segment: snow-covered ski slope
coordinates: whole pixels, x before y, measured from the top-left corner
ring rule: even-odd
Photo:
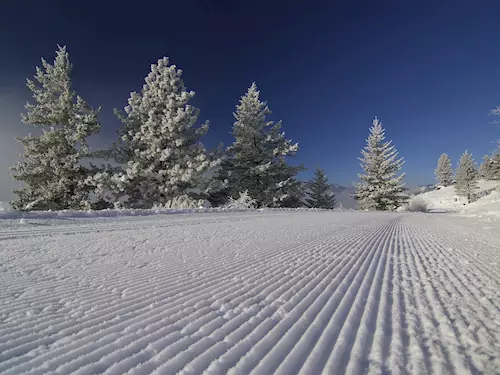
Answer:
[[[497,231],[484,231],[464,218],[442,214],[319,212],[251,212],[247,213],[213,213],[100,219],[48,221],[4,222],[0,234],[0,374],[284,374],[500,374],[500,238]]]

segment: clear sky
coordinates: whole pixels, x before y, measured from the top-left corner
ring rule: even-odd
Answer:
[[[349,185],[356,180],[359,169],[358,157],[363,146],[373,117],[378,116],[385,126],[387,135],[406,159],[407,184],[433,183],[433,171],[440,153],[448,152],[455,165],[460,154],[467,148],[480,163],[483,155],[492,152],[500,132],[487,112],[500,103],[500,2],[495,0],[294,1],[264,0],[94,1],[77,2],[62,0],[37,2],[19,0],[2,3],[0,14],[0,199],[6,199],[11,185],[8,168],[21,150],[12,137],[25,134],[31,129],[19,122],[19,114],[30,94],[24,84],[42,57],[52,62],[57,44],[67,45],[74,68],[74,88],[94,106],[102,106],[102,134],[92,141],[97,148],[112,142],[119,123],[112,114],[113,107],[123,108],[130,92],[140,90],[151,63],[164,56],[183,69],[186,86],[197,93],[195,103],[201,110],[200,120],[210,120],[211,128],[204,144],[212,148],[219,142],[230,143],[233,108],[252,81],[256,81],[273,114],[271,119],[283,121],[283,129],[301,148],[292,162],[304,164],[309,170],[300,176],[306,179],[318,165],[326,170],[332,182]]]

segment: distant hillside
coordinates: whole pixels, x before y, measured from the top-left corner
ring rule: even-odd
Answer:
[[[336,184],[331,184],[332,190],[336,197],[337,202],[341,202],[345,209],[354,209],[357,207],[357,203],[353,196],[355,190],[354,186],[348,187],[342,185]]]

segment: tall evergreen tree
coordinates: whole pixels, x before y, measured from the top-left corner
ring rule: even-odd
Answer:
[[[445,186],[450,186],[453,181],[453,171],[450,158],[446,153],[442,153],[438,161],[437,167],[434,173],[439,184]]]
[[[462,155],[459,161],[458,166],[456,173],[456,181],[455,188],[458,195],[461,196],[466,197],[469,204],[472,201],[474,192],[477,190],[477,182],[478,174],[476,168],[476,164],[471,154],[465,151]]]
[[[208,121],[199,127],[195,127],[200,111],[188,103],[196,94],[192,91],[187,91],[182,79],[182,71],[175,66],[169,64],[169,59],[165,57],[151,66],[151,71],[145,79],[141,93],[132,92],[124,113],[115,111],[125,126],[120,130],[120,139],[116,151],[118,161],[126,164],[125,170],[111,175],[99,173],[89,182],[98,188],[101,195],[108,191],[113,191],[117,194],[126,196],[125,206],[149,209],[155,204],[163,204],[172,199],[190,192],[190,190],[198,187],[206,170],[216,165],[216,161],[206,151],[199,139],[208,132]]]
[[[213,180],[218,189],[212,189],[213,196],[222,191],[225,196],[238,197],[240,192],[246,191],[255,200],[258,207],[271,207],[287,205],[287,201],[295,201],[292,196],[300,191],[299,184],[295,177],[302,167],[291,166],[287,164],[285,157],[295,155],[299,145],[285,138],[285,133],[281,131],[281,122],[275,123],[265,119],[271,112],[267,104],[259,99],[260,94],[254,82],[242,98],[234,114],[235,119],[232,134],[235,139],[234,143],[227,148],[225,157]]]
[[[37,67],[34,80],[27,80],[27,86],[32,91],[35,104],[26,104],[26,113],[22,115],[22,121],[41,130],[41,135],[31,135],[18,139],[25,149],[22,159],[12,167],[14,179],[24,183],[20,189],[14,191],[18,198],[12,203],[15,208],[22,210],[55,210],[88,208],[89,189],[84,182],[89,172],[82,164],[82,160],[90,155],[87,140],[90,135],[99,131],[98,114],[99,110],[94,110],[79,96],[72,90],[71,79],[72,65],[65,47],[59,47],[53,65],[42,59],[42,67]]]
[[[309,193],[309,199],[306,199],[307,207],[312,208],[333,209],[336,204],[336,199],[334,194],[329,183],[328,184],[328,179],[323,169],[318,168],[315,173],[314,177],[308,181]]]
[[[375,117],[369,135],[365,148],[361,151],[362,155],[359,159],[365,174],[358,174],[361,182],[356,184],[356,198],[361,208],[367,210],[394,210],[409,200],[403,183],[404,173],[398,176],[397,173],[401,168],[404,162],[402,157],[398,159],[398,153],[391,141],[385,141],[385,132],[380,121]]]

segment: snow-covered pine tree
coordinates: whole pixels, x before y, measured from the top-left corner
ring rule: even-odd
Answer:
[[[127,163],[124,172],[110,175],[99,173],[90,183],[96,185],[100,182],[100,192],[112,191],[116,194],[125,196],[124,206],[136,208],[150,208],[154,205],[162,205],[174,198],[189,193],[191,189],[197,188],[206,171],[218,163],[208,154],[199,139],[208,132],[208,121],[199,127],[195,127],[200,111],[188,103],[196,93],[187,90],[181,77],[183,72],[174,65],[169,65],[169,59],[166,57],[153,64],[140,93],[132,92],[124,113],[116,111],[124,126],[121,130],[116,152],[118,162]]]
[[[498,147],[497,149],[493,154],[490,160],[491,163],[489,167],[490,167],[490,178],[494,180],[500,180],[500,139],[498,140],[497,141]],[[498,106],[492,110],[491,109],[490,114],[498,116],[500,116],[500,106]],[[499,126],[500,122],[496,121],[495,123]]]
[[[246,191],[255,200],[258,207],[273,207],[287,205],[289,200],[295,201],[292,197],[300,191],[299,183],[294,177],[303,168],[299,166],[291,166],[287,164],[285,157],[295,155],[299,145],[285,138],[285,133],[281,131],[281,122],[275,123],[265,119],[271,112],[267,104],[259,99],[260,94],[255,83],[253,83],[241,100],[234,113],[235,121],[232,134],[235,139],[234,143],[226,149],[226,155],[214,179],[220,181],[219,186],[227,196],[237,196],[239,192]]]
[[[100,130],[98,119],[99,109],[94,110],[79,96],[71,88],[71,77],[72,65],[65,47],[59,47],[53,65],[42,59],[42,67],[37,67],[33,80],[27,80],[27,86],[32,91],[35,104],[26,104],[26,113],[22,115],[22,121],[41,130],[41,135],[31,135],[17,140],[23,145],[25,150],[20,161],[12,167],[14,179],[23,182],[23,187],[14,191],[18,198],[12,204],[18,210],[52,210],[88,208],[89,188],[84,182],[89,172],[82,164],[82,160],[90,155],[86,138]]]
[[[471,154],[465,151],[462,155],[459,161],[458,166],[456,173],[456,179],[455,188],[458,195],[461,196],[466,197],[469,204],[472,201],[474,193],[477,188],[477,182],[478,174],[476,168],[476,164]]]
[[[490,160],[489,177],[489,179],[494,180],[500,180],[500,149],[498,149],[492,156]]]
[[[436,179],[440,185],[446,186],[450,186],[453,181],[453,171],[451,161],[449,157],[446,153],[443,153],[438,160],[437,168],[434,172]]]
[[[495,154],[491,155],[484,155],[483,160],[483,161],[480,165],[478,171],[478,176],[479,178],[483,178],[487,180],[493,180],[495,176],[495,156],[499,161],[500,159],[499,157],[498,159],[498,154]]]
[[[380,121],[375,117],[367,140],[367,144],[362,151],[361,149],[362,157],[358,158],[361,162],[361,166],[365,174],[357,174],[362,182],[356,184],[356,198],[360,207],[366,210],[394,210],[408,201],[408,196],[403,182],[404,174],[397,176],[397,173],[401,168],[404,162],[402,157],[398,159],[398,153],[391,141],[385,141],[385,132]]]
[[[323,169],[319,168],[315,172],[314,177],[308,181],[309,195],[309,199],[306,199],[307,207],[312,208],[331,209],[335,208],[336,203],[336,199],[334,193],[330,190],[332,190],[327,177]]]
[[[500,180],[500,149],[491,155],[485,155],[481,164],[479,168],[479,177],[483,178],[487,180]]]
[[[491,159],[490,155],[484,155],[483,158],[483,160],[479,167],[478,172],[478,177],[486,179],[489,179],[489,169],[491,164]]]

